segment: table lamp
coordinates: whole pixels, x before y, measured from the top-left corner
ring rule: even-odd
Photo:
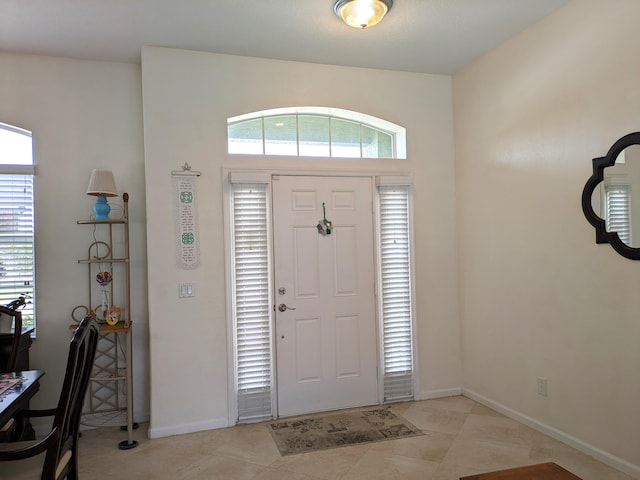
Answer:
[[[118,195],[113,174],[111,170],[104,170],[94,169],[92,172],[89,184],[86,193],[88,195],[92,195],[97,197],[96,202],[93,207],[95,215],[95,220],[107,220],[111,209],[107,201],[106,197],[114,197]]]

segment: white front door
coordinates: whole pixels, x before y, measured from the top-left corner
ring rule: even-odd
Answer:
[[[377,353],[374,284],[374,256],[372,200],[371,178],[349,177],[280,176],[273,180],[274,283],[278,413],[283,416],[374,404],[378,402]],[[332,222],[331,233],[323,235],[316,226],[324,219],[323,204],[327,220]]]

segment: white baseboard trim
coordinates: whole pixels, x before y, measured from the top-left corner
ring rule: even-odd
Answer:
[[[148,433],[148,437],[151,439],[197,432],[202,431],[223,428],[230,427],[227,417],[219,419],[214,419],[209,421],[177,425],[173,425],[164,427],[156,427],[150,426]]]
[[[499,403],[489,399],[471,390],[462,388],[463,395],[505,415],[538,431],[570,446],[584,453],[593,457],[602,462],[635,478],[640,479],[640,467],[611,454],[553,427]]]
[[[35,430],[38,434],[48,432],[51,428],[52,421],[52,417],[30,417],[30,422]],[[139,423],[149,423],[149,414],[139,415],[134,418],[134,422]],[[98,425],[86,425],[81,422],[80,426],[80,430],[88,430],[98,428]],[[104,425],[110,427],[119,427],[119,425]]]
[[[416,396],[415,400],[425,400],[441,398],[449,397],[454,396],[459,396],[463,394],[463,389],[460,387],[456,387],[456,388],[432,390],[421,392]]]

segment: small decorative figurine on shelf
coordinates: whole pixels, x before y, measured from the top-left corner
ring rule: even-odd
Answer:
[[[108,271],[100,271],[96,276],[96,281],[103,287],[107,286],[112,280],[112,272]]]
[[[99,321],[107,321],[108,315],[108,311],[110,304],[108,286],[111,282],[113,277],[111,271],[101,270],[96,274],[96,280],[101,287],[102,295],[102,304],[95,309]]]
[[[113,326],[117,324],[120,320],[121,316],[121,308],[120,308],[116,306],[110,306],[107,312],[105,319],[108,325]]]

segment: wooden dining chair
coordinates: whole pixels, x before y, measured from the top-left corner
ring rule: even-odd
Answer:
[[[22,331],[22,313],[17,310],[9,308],[5,306],[0,306],[0,314],[12,318],[13,328],[13,337],[8,354],[7,360],[4,364],[0,364],[0,373],[15,371]]]
[[[0,314],[8,317],[12,319],[13,331],[12,340],[9,346],[8,352],[3,351],[2,357],[7,359],[0,366],[0,373],[12,372],[16,370],[16,366],[21,338],[22,326],[22,315],[20,311],[3,306],[0,306]],[[14,419],[10,419],[9,421],[0,426],[0,442],[5,442],[10,440],[16,427],[16,423]]]
[[[92,371],[99,335],[99,327],[94,317],[85,317],[75,332],[70,344],[66,370],[57,408],[48,410],[26,410],[20,413],[27,417],[35,417],[54,416],[52,428],[42,439],[31,442],[21,442],[0,444],[0,477],[18,480],[35,479],[47,480],[78,479],[78,451],[77,447],[83,403]]]

